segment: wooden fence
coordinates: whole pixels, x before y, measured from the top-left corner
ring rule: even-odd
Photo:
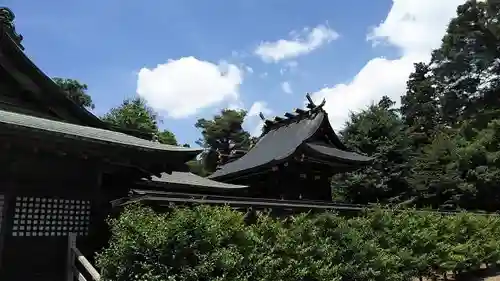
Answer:
[[[87,281],[86,276],[90,276],[92,281],[100,281],[101,278],[99,273],[97,271],[83,255],[80,251],[76,246],[76,233],[70,233],[68,236],[68,249],[67,254],[66,277],[66,281],[72,281],[76,280],[81,281]],[[77,267],[78,264],[82,266],[85,271],[85,276]]]

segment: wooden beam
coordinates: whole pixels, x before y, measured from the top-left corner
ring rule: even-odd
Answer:
[[[269,120],[265,120],[265,122],[264,122],[266,126],[271,126],[275,124],[273,121]]]
[[[295,111],[297,113],[300,115],[307,113],[307,111],[302,109],[296,108]]]
[[[313,108],[317,107],[316,106],[313,101],[309,93],[308,94],[307,92],[306,97],[309,103],[307,106],[307,107],[312,109]]]
[[[261,119],[261,120],[265,121],[266,119],[263,113],[261,112],[260,111],[259,116]]]

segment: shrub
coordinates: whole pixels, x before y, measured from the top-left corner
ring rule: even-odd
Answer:
[[[500,234],[500,218],[496,216],[482,216],[465,213],[453,215],[445,215],[429,212],[424,213],[413,210],[393,211],[380,209],[368,212],[354,218],[345,218],[332,213],[313,215],[304,214],[286,219],[277,219],[264,214],[259,214],[255,223],[246,226],[243,214],[226,207],[199,206],[192,208],[178,208],[167,214],[157,214],[148,208],[133,206],[126,209],[118,219],[111,220],[112,236],[109,247],[98,256],[98,263],[104,280],[124,281],[143,280],[270,280],[411,280],[416,277],[432,277],[452,271],[457,273],[474,269],[485,263],[492,264],[500,259],[500,243],[496,239]]]

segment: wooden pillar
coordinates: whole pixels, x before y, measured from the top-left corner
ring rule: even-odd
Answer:
[[[92,166],[92,175],[94,179],[89,187],[89,192],[92,194],[91,199],[91,217],[88,234],[84,239],[80,239],[81,243],[78,243],[78,247],[82,250],[84,255],[90,259],[93,264],[94,261],[94,255],[103,245],[107,239],[107,237],[103,237],[104,232],[107,228],[106,223],[106,219],[109,207],[106,204],[106,200],[105,195],[102,189],[102,178],[103,172],[101,163],[97,161],[89,161],[88,165]]]
[[[20,169],[20,165],[21,160],[17,157],[19,155],[6,143],[2,143],[3,140],[0,140],[2,157],[0,164],[2,168],[2,174],[0,178],[0,192],[3,196],[3,202],[2,209],[0,213],[1,218],[0,223],[0,280],[5,280],[5,272],[4,261],[10,258],[6,255],[5,246],[5,240],[11,231],[15,209],[15,202],[16,198],[15,193],[15,182],[14,172],[18,169]]]

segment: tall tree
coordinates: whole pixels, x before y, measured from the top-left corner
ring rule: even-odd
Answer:
[[[177,145],[178,144],[174,134],[167,130],[160,131],[158,125],[159,121],[157,113],[149,106],[145,100],[139,97],[129,98],[124,100],[121,105],[112,109],[101,118],[103,120],[121,128],[143,132],[148,134],[155,135],[158,141],[165,144]]]
[[[88,86],[79,82],[79,81],[72,79],[60,78],[56,77],[52,79],[58,86],[62,88],[69,98],[79,105],[86,108],[94,109],[95,106],[92,100],[91,96],[86,93]]]
[[[438,129],[440,123],[439,102],[437,98],[435,89],[430,72],[429,66],[423,63],[416,63],[414,72],[410,76],[407,82],[407,91],[401,98],[401,105],[400,109],[404,123],[408,126],[408,134],[412,139],[416,148],[419,149],[431,142],[434,135]]]
[[[459,129],[443,130],[417,159],[410,182],[414,185],[417,192],[419,205],[427,205],[435,207],[442,207],[472,209],[479,209],[491,211],[500,210],[500,193],[497,187],[500,180],[500,119],[489,121],[485,129],[476,129],[473,122],[463,121]]]
[[[446,34],[443,38],[441,47],[433,52],[431,63],[434,67],[433,72],[438,90],[440,94],[444,120],[451,126],[455,126],[463,120],[470,120],[475,119],[476,125],[484,128],[491,118],[499,117],[500,99],[498,93],[500,85],[500,23],[498,19],[500,15],[500,3],[496,1],[478,1],[470,0],[457,8],[457,15],[449,24]],[[486,120],[481,119],[486,116]]]
[[[376,159],[372,164],[353,172],[338,174],[332,178],[332,190],[334,199],[355,203],[386,202],[405,200],[409,192],[409,186],[406,180],[410,170],[409,160],[411,155],[411,141],[406,133],[406,128],[397,111],[393,108],[394,102],[387,97],[383,97],[377,104],[373,104],[367,109],[355,114],[351,114],[344,130],[340,134],[347,147],[356,148]]]
[[[432,124],[438,132],[432,140],[414,160],[413,174],[409,179],[415,193],[415,202],[421,206],[493,210],[500,209],[500,195],[495,186],[500,179],[499,161],[500,149],[498,134],[500,123],[500,50],[500,3],[496,1],[468,1],[457,8],[457,16],[451,20],[441,45],[432,55],[430,71],[426,79],[410,79],[407,95],[402,99],[402,112],[412,126],[411,122]],[[445,126],[435,126],[424,111],[418,113],[410,111],[412,102],[411,97],[422,96],[424,92],[433,94],[426,81],[422,84],[426,80],[432,80],[431,84],[439,101],[440,113]],[[420,99],[421,104],[413,106],[419,108],[427,106],[432,99]],[[417,89],[415,93],[409,94],[412,89]],[[412,78],[419,72],[417,68]]]
[[[414,166],[409,181],[413,188],[410,202],[420,207],[431,207],[435,208],[442,207],[453,209],[461,205],[465,198],[463,197],[466,186],[461,178],[457,163],[459,158],[458,149],[458,144],[460,137],[455,130],[447,130],[438,133],[429,145],[425,146],[421,152],[414,160]]]
[[[242,110],[223,109],[221,113],[216,115],[210,120],[204,119],[200,119],[196,122],[195,127],[201,130],[202,138],[196,143],[204,147],[209,151],[204,155],[205,170],[210,173],[216,170],[217,165],[225,163],[233,150],[236,149],[248,149],[251,144],[251,138],[249,133],[242,128],[242,124],[246,115],[246,111]]]

